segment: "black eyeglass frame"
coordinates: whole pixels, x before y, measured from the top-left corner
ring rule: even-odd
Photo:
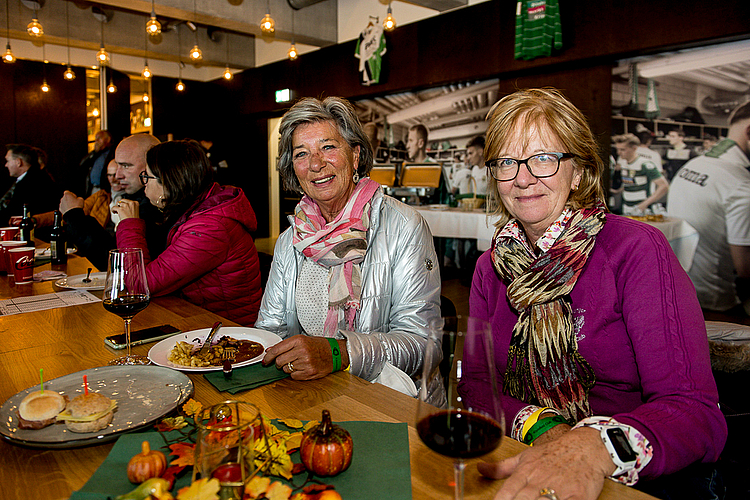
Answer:
[[[147,185],[149,179],[153,179],[158,181],[160,179],[157,177],[148,175],[146,171],[145,170],[140,173],[139,174],[138,176],[142,185],[145,186]]]
[[[577,155],[571,153],[549,152],[542,153],[538,153],[522,160],[513,158],[499,158],[486,161],[485,165],[489,172],[492,178],[500,182],[514,181],[520,170],[521,165],[525,164],[531,175],[538,179],[553,177],[559,170],[560,164],[563,159],[575,158]],[[557,157],[557,167],[553,173],[546,175],[536,175],[528,163],[529,160],[539,155],[551,155]],[[499,179],[494,175],[492,166],[503,160],[512,160],[516,162],[516,171],[513,177],[506,179]]]

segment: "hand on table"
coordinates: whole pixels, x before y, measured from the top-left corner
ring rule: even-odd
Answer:
[[[331,345],[326,337],[315,337],[304,335],[294,335],[267,349],[262,364],[267,366],[273,363],[280,369],[291,374],[291,378],[298,380],[310,380],[324,377],[332,372],[333,367]],[[345,340],[338,340],[342,359],[342,367],[349,366],[349,361]],[[290,370],[289,362],[294,369]]]
[[[122,199],[112,207],[112,212],[118,214],[121,221],[129,218],[139,218],[139,202],[132,200]]]
[[[78,196],[70,191],[65,190],[59,204],[59,210],[63,215],[70,210],[76,208],[84,208],[84,199]]]
[[[610,458],[597,430],[589,428],[580,428],[573,431],[568,431],[556,439],[537,443],[542,437],[535,441],[535,445],[508,459],[495,463],[478,463],[479,472],[485,476],[497,479],[507,479],[493,500],[537,500],[542,489],[554,489],[559,500],[596,500],[603,487],[605,478],[615,471],[615,466]]]

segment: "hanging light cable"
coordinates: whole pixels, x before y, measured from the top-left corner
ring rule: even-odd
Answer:
[[[202,53],[198,45],[198,33],[197,35],[198,30],[196,21],[197,17],[196,0],[194,0],[194,17],[193,22],[195,25],[195,43],[194,47],[190,50],[190,57],[193,62],[198,62],[202,60]]]
[[[146,24],[146,32],[148,35],[155,36],[160,34],[162,28],[160,22],[157,20],[155,12],[154,0],[152,0],[152,8],[150,18]]]
[[[152,75],[148,65],[147,46],[148,48],[148,35],[145,36],[144,59],[144,67],[142,72],[142,76],[147,79],[149,79]]]
[[[70,2],[65,2],[66,6],[66,34],[67,56],[67,66],[65,71],[63,74],[64,78],[69,81],[74,80],[76,77],[71,67],[70,60],[70,49],[69,26],[69,15],[68,6]]]
[[[391,3],[389,2],[386,19],[384,19],[383,26],[384,30],[389,32],[394,30],[396,27],[396,23],[393,17],[392,12]]]
[[[226,80],[230,80],[234,77],[229,67],[229,49],[228,45],[229,39],[229,32],[225,33],[226,45],[226,66],[224,71],[223,76]]]
[[[267,7],[265,16],[262,19],[260,23],[260,27],[263,34],[269,35],[275,32],[275,24],[274,20],[270,17],[270,5],[269,0],[267,0]]]
[[[42,45],[43,53],[43,83],[41,87],[42,92],[46,93],[49,92],[50,88],[46,80],[46,69],[48,61],[47,62],[46,55],[46,45],[43,41]]]
[[[178,73],[179,75],[178,82],[175,87],[178,92],[182,92],[185,90],[185,86],[181,78],[182,74],[182,70],[181,51],[181,33],[180,28],[178,25],[176,28],[178,35]]]
[[[16,59],[12,52],[10,43],[9,32],[9,1],[11,0],[6,0],[6,38],[7,36],[6,50],[3,56],[3,63],[15,63]]]
[[[291,45],[288,51],[288,58],[291,60],[295,60],[298,56],[299,55],[295,45],[294,36],[295,31],[294,20],[294,10],[292,7],[292,38]]]
[[[39,5],[38,3],[34,2],[34,16],[31,22],[27,26],[27,31],[30,36],[38,38],[44,35],[42,26],[38,19],[37,9]]]
[[[100,48],[96,55],[96,58],[100,66],[101,65],[107,65],[110,61],[110,57],[109,53],[105,50],[104,41],[104,37],[103,33],[104,27],[105,17],[102,17],[101,24],[101,39]]]

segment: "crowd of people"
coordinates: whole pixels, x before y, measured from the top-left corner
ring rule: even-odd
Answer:
[[[605,168],[595,137],[581,112],[556,89],[520,90],[499,100],[489,113],[487,136],[468,143],[466,178],[484,175],[484,185],[497,226],[492,247],[479,258],[470,288],[470,315],[490,323],[509,437],[534,445],[512,458],[478,466],[482,475],[505,479],[496,498],[597,498],[607,478],[638,487],[661,498],[721,498],[716,464],[728,435],[710,365],[703,308],[722,310],[741,308],[750,295],[750,206],[750,102],[731,115],[729,135],[697,159],[684,152],[667,157],[664,164],[647,149],[648,138],[627,134],[613,138],[619,159],[609,167],[621,171],[623,204],[641,212],[668,196],[670,212],[689,220],[702,235],[693,268],[686,274],[661,232],[646,224],[609,212],[604,187]],[[374,162],[372,132],[361,125],[352,106],[344,98],[302,98],[281,118],[278,169],[285,188],[302,194],[287,229],[278,237],[267,282],[263,287],[253,235],[257,226],[253,208],[240,188],[217,184],[206,148],[191,140],[164,142],[146,134],[133,135],[114,145],[106,133],[86,159],[85,196],[59,191],[39,166],[39,153],[27,146],[9,145],[5,163],[15,182],[0,200],[1,223],[18,213],[19,202],[30,204],[42,227],[53,209],[62,211],[69,240],[99,268],[112,247],[142,248],[149,287],[154,295],[175,294],[238,323],[276,332],[283,340],[266,350],[262,364],[275,366],[302,382],[343,370],[415,397],[423,385],[430,404],[446,405],[446,391],[438,371],[428,381],[420,378],[432,327],[441,319],[441,270],[428,225],[415,209],[388,196],[368,175]],[[487,403],[487,379],[461,378],[461,397],[475,408]],[[408,131],[408,148],[414,161],[425,161],[426,128],[417,125]],[[38,196],[43,185],[50,196]]]

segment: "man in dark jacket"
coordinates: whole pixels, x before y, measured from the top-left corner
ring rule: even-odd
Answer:
[[[54,209],[62,191],[55,183],[46,171],[40,168],[38,160],[38,150],[30,146],[21,144],[6,145],[5,166],[14,182],[0,198],[0,225],[7,226],[11,217],[23,215],[23,205],[27,204],[32,215]]]
[[[96,133],[94,148],[80,163],[81,171],[85,173],[85,197],[89,196],[100,189],[105,189],[108,184],[106,173],[106,168],[109,163],[114,157],[114,149],[111,135],[107,130],[102,130]]]
[[[123,198],[139,201],[140,216],[146,223],[146,235],[150,254],[153,259],[162,252],[166,243],[166,236],[168,229],[159,224],[162,220],[161,213],[149,202],[144,193],[144,187],[139,177],[140,173],[146,170],[146,151],[159,142],[155,137],[147,134],[136,134],[125,139],[116,147],[115,158],[117,169],[115,177],[125,192]],[[60,201],[59,207],[66,225],[68,242],[78,248],[80,254],[86,257],[100,270],[106,270],[109,250],[117,247],[116,239],[92,217],[83,213],[83,200],[67,190]]]

